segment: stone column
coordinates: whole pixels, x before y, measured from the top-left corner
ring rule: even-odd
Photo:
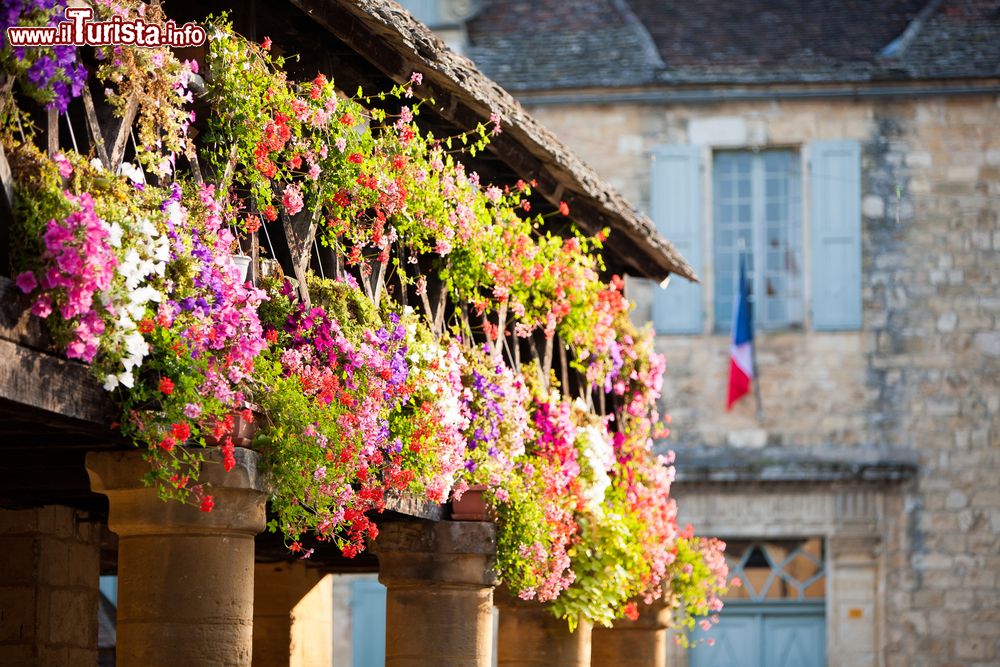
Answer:
[[[667,667],[667,629],[671,614],[661,599],[650,605],[639,604],[640,616],[636,621],[625,619],[617,621],[612,628],[594,627],[592,638],[592,667]]]
[[[249,666],[251,662],[253,604],[254,536],[265,528],[265,497],[257,473],[257,454],[238,447],[236,465],[228,474],[217,460],[205,462],[198,482],[210,484],[216,507],[208,514],[196,507],[158,499],[156,490],[144,485],[141,478],[148,469],[140,451],[89,453],[86,461],[92,489],[109,497],[109,528],[119,535],[118,570],[119,584],[116,657],[118,667],[168,667]]]
[[[70,507],[54,505],[24,510],[0,510],[0,552],[3,564],[0,568],[0,665],[32,665],[38,667],[60,667],[64,665],[95,665],[98,657],[97,636],[100,555],[98,526]]]
[[[499,609],[498,667],[591,667],[591,622],[584,620],[580,621],[574,632],[570,632],[567,621],[555,617],[546,606],[535,601],[521,600],[506,590],[497,592],[497,605]]]
[[[259,563],[254,568],[253,667],[329,667],[332,661],[332,606],[333,602],[332,577],[300,562]]]
[[[386,608],[386,667],[490,667],[492,647],[492,619],[495,554],[496,550],[495,527],[492,523],[443,521],[435,523],[420,521],[400,521],[383,525],[373,547],[379,562],[379,580],[387,587]]]

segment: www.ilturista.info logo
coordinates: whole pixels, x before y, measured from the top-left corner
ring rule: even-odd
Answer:
[[[90,46],[119,45],[150,47],[162,46],[179,47],[199,46],[204,43],[207,35],[204,28],[189,22],[179,28],[172,19],[163,24],[147,22],[141,19],[125,20],[117,16],[108,21],[91,21],[94,9],[87,7],[70,7],[65,10],[66,20],[48,27],[8,27],[6,31],[8,43],[12,46]]]

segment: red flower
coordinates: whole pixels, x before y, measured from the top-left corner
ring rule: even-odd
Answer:
[[[348,161],[356,164],[360,164],[363,162],[363,158],[360,154],[356,153],[349,154]]]
[[[639,612],[637,606],[634,602],[628,602],[625,606],[623,611],[626,617],[631,620],[634,621],[638,620],[639,616]]]
[[[178,423],[173,423],[171,428],[173,436],[177,438],[180,441],[185,441],[190,437],[191,431],[189,424],[186,422],[180,422]]]
[[[171,452],[176,444],[176,439],[170,435],[166,435],[161,441],[159,445],[163,450],[167,452]]]
[[[247,232],[251,234],[255,233],[260,229],[261,223],[259,216],[248,216],[246,220],[245,227]]]
[[[168,395],[172,394],[175,387],[174,382],[170,378],[166,377],[161,379],[159,385],[159,389],[163,394]]]
[[[148,334],[152,332],[155,328],[155,324],[152,319],[148,318],[141,320],[138,326],[140,333],[144,334]]]
[[[272,46],[272,42],[270,38],[269,37],[265,37],[261,44],[262,48],[269,51],[270,50]]]
[[[521,208],[526,212],[530,212],[531,208],[531,203],[527,200],[523,200],[521,203]]]
[[[277,219],[277,213],[276,208],[272,205],[268,205],[263,212],[268,221],[273,221]]]
[[[206,513],[211,512],[214,507],[214,500],[212,496],[207,495],[202,499],[200,507],[201,511]]]
[[[349,113],[344,113],[339,119],[340,123],[347,126],[352,126],[355,121],[353,115]]]
[[[407,162],[407,157],[403,155],[398,154],[393,157],[392,163],[394,168],[398,170],[403,169]]]
[[[278,339],[278,333],[276,329],[272,328],[265,331],[265,337],[268,342],[272,344],[276,343]]]
[[[560,201],[559,205],[559,209],[560,213],[564,216],[569,216],[570,211],[569,206],[565,201]]]

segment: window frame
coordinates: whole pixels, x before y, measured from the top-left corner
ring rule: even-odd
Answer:
[[[712,288],[705,290],[706,306],[711,318],[710,334],[726,334],[731,326],[731,315],[723,319],[719,317],[719,291],[726,288],[721,282],[719,237],[720,231],[719,213],[720,201],[718,161],[720,155],[729,154],[749,155],[751,159],[750,226],[750,247],[746,249],[751,258],[750,276],[755,329],[766,331],[803,331],[807,329],[810,305],[807,292],[808,264],[807,224],[804,167],[807,156],[801,145],[769,145],[765,147],[711,147],[707,178],[709,198],[706,214],[708,219],[707,257],[711,260]],[[763,302],[758,302],[756,295],[763,294],[766,286],[767,238],[767,169],[763,154],[782,152],[789,153],[791,158],[786,187],[787,224],[785,232],[786,246],[794,248],[799,263],[795,301],[785,307],[787,311],[797,310],[797,317],[785,317],[782,321],[768,320]]]

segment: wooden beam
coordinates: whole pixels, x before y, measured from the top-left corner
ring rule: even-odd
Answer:
[[[8,340],[0,340],[0,398],[19,404],[83,421],[99,424],[110,424],[114,419],[117,411],[109,396],[99,385],[87,366],[18,345]]]
[[[504,133],[493,140],[489,148],[511,166],[522,178],[539,180],[539,194],[555,208],[563,200],[576,202],[574,220],[579,220],[584,228],[597,229],[607,226],[615,230],[614,240],[605,248],[637,275],[662,280],[672,272],[697,281],[693,270],[675,248],[660,237],[651,221],[637,212],[553,136],[530,117],[516,101],[497,84],[486,78],[467,60],[450,52],[442,41],[391,3],[380,0],[357,0],[353,2],[337,2],[333,0],[289,0],[307,15],[337,37],[380,71],[399,83],[406,81],[414,70],[424,74],[423,84],[414,91],[422,98],[435,98],[435,112],[464,130],[487,120],[491,111],[499,111],[504,117]],[[586,199],[591,206],[581,205]]]

